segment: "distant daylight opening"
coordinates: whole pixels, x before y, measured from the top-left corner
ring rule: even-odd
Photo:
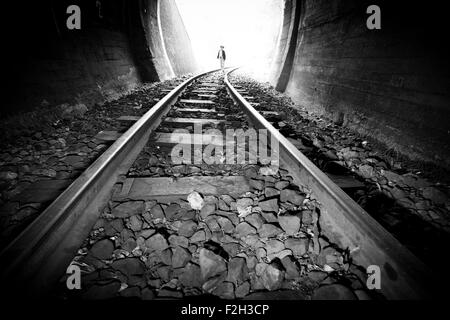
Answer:
[[[225,67],[234,66],[243,66],[262,79],[266,78],[269,71],[272,60],[275,55],[276,46],[282,21],[283,0],[176,0],[182,18],[192,43],[194,53],[199,66],[203,70],[221,67],[217,56],[220,46],[223,45],[226,55]]]

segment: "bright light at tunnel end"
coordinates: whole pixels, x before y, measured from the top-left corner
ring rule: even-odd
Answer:
[[[282,0],[176,0],[179,10],[192,44],[193,51],[200,69],[207,70],[220,67],[217,55],[220,45],[224,46],[227,57],[226,66],[241,66],[261,80],[265,79],[269,72],[272,61],[275,55],[276,46],[282,21],[281,15],[283,4]]]

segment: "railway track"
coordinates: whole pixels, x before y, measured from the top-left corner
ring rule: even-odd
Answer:
[[[270,113],[263,110],[257,111],[259,106],[255,98],[247,96],[244,88],[232,87],[226,75],[216,71],[199,75],[186,81],[170,92],[142,117],[122,116],[121,121],[130,128],[75,181],[25,230],[1,252],[2,280],[18,295],[39,296],[43,294],[55,295],[60,298],[131,297],[164,299],[209,294],[228,299],[278,297],[289,299],[325,298],[330,294],[347,299],[356,298],[418,299],[431,297],[433,280],[426,267],[375,221],[266,120]],[[66,271],[69,265],[79,266],[83,271],[83,290],[66,290]],[[367,266],[378,266],[381,271],[381,288],[373,291],[366,290]]]

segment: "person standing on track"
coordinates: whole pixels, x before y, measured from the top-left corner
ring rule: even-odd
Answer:
[[[224,69],[226,57],[226,54],[224,50],[224,46],[221,45],[219,50],[218,52],[217,59],[221,60],[220,61],[220,65],[222,70]]]

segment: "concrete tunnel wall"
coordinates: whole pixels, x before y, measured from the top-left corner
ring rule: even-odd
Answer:
[[[7,80],[3,87],[3,100],[0,117],[21,113],[38,108],[44,103],[54,106],[64,103],[83,103],[89,106],[118,96],[128,91],[144,81],[161,81],[197,70],[189,40],[174,0],[109,0],[105,1],[85,0],[53,0],[55,1],[12,2],[6,3],[3,9],[9,16],[2,20],[3,40],[7,47],[3,68],[3,76]],[[81,30],[68,30],[66,26],[67,13],[66,8],[72,4],[78,4],[81,9]],[[168,33],[170,37],[164,41],[164,33]]]
[[[195,58],[194,58],[192,45],[177,6],[175,0],[164,0],[160,2],[160,17],[162,34],[167,55],[171,63],[173,71],[176,75],[191,73],[197,70],[197,66]],[[183,39],[183,45],[180,45],[180,39]]]
[[[271,81],[278,90],[286,92],[297,103],[312,111],[329,117],[342,124],[369,135],[413,159],[428,161],[450,168],[450,147],[449,143],[450,127],[449,115],[450,107],[450,74],[448,45],[443,44],[450,28],[446,23],[445,11],[432,2],[421,6],[402,1],[320,0],[285,0],[284,21]],[[369,30],[366,26],[366,8],[373,3],[381,6],[382,30]]]

